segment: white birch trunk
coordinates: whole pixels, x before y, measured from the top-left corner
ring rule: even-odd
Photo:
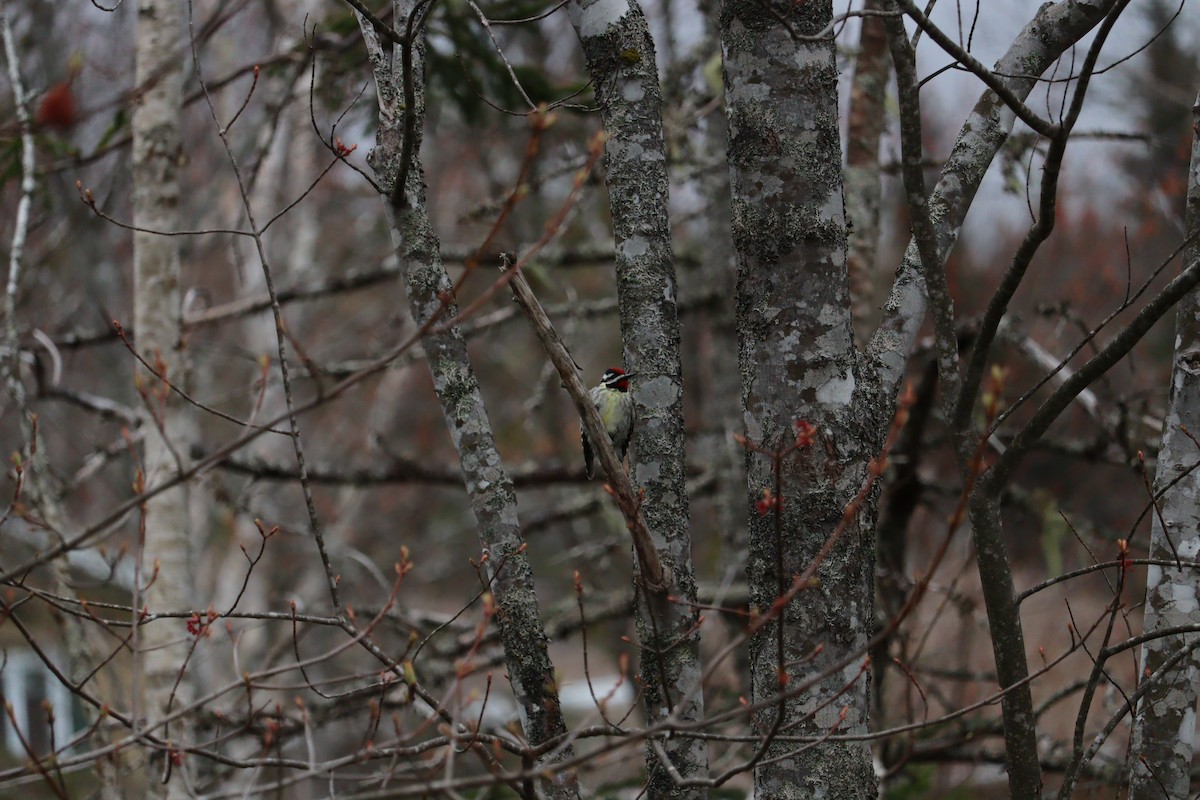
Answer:
[[[136,83],[146,88],[133,109],[133,211],[136,226],[164,232],[179,226],[183,44],[183,4],[175,0],[141,0],[137,6]],[[134,233],[134,344],[145,360],[165,370],[168,381],[183,386],[186,377],[181,335],[180,262],[177,238],[145,233]],[[155,497],[144,505],[143,586],[150,581],[140,602],[152,611],[187,609],[192,600],[187,491],[182,486]],[[145,434],[142,462],[147,487],[171,479],[186,458],[190,421],[180,399],[139,364],[135,371],[143,385],[142,424]],[[187,633],[182,621],[156,621],[140,629],[140,684],[132,688],[144,698],[140,712],[150,722],[163,715],[183,662]],[[164,761],[158,758],[148,761],[147,796],[174,798],[189,796],[179,767],[172,768],[170,780],[164,783]],[[174,693],[173,707],[186,704],[190,696],[188,675],[184,675]],[[185,729],[177,723],[155,735],[178,743]]]

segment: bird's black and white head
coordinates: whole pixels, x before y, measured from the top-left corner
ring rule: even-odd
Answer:
[[[603,374],[601,381],[601,385],[607,388],[624,392],[628,392],[630,379],[635,376],[635,373],[626,373],[623,369],[616,367],[609,367]]]

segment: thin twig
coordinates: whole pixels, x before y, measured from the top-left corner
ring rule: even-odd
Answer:
[[[193,66],[204,92],[209,111],[235,176],[243,206],[260,261],[275,323],[277,345],[291,440],[300,472],[300,482],[311,529],[325,573],[327,586],[333,605],[341,613],[343,608],[338,587],[339,578],[335,572],[312,495],[312,488],[307,476],[304,450],[299,429],[297,405],[294,398],[287,356],[287,341],[282,312],[275,289],[271,267],[262,237],[238,162],[228,139],[227,128],[221,124],[214,104],[205,84],[195,36],[192,0],[188,0],[188,25],[191,36],[191,47]]]

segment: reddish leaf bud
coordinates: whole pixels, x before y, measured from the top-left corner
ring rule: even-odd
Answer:
[[[815,426],[806,420],[796,420],[795,425],[797,434],[795,442],[795,447],[800,448],[811,446],[815,439],[817,430]]]

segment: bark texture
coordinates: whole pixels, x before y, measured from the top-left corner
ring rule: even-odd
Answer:
[[[637,421],[633,443],[633,481],[646,492],[642,510],[661,562],[673,573],[675,602],[638,602],[637,626],[643,654],[641,668],[648,722],[653,723],[671,715],[682,721],[698,721],[703,715],[699,638],[694,607],[696,592],[691,555],[684,456],[683,399],[676,281],[670,232],[668,178],[662,123],[662,99],[656,68],[655,49],[642,11],[635,0],[571,0],[567,10],[582,45],[607,133],[605,175],[612,215],[618,295],[626,369],[637,373],[632,389]],[[706,740],[677,734],[659,743],[682,779],[707,777],[708,765]],[[703,787],[679,787],[651,749],[647,751],[647,796],[653,798],[690,798],[707,796]]]
[[[140,364],[135,367],[143,398],[141,427],[145,434],[142,461],[146,487],[151,488],[183,470],[193,422],[181,399],[163,383],[164,379],[181,387],[186,385],[186,360],[182,345],[179,238],[139,232],[134,234],[134,324],[136,349],[160,374],[151,376]],[[140,0],[137,11],[136,85],[147,87],[136,99],[132,119],[133,147],[133,212],[135,225],[145,230],[168,231],[179,229],[181,142],[183,5],[175,0]],[[191,550],[187,487],[183,486],[159,494],[144,504],[143,582],[150,581],[142,602],[152,611],[184,609],[193,605]],[[163,713],[174,690],[173,707],[188,704],[193,693],[189,675],[184,674],[174,689],[186,651],[184,624],[180,621],[155,623],[140,629],[147,716],[152,720]],[[148,793],[159,797],[187,797],[188,791],[178,772],[164,785],[162,762],[149,762]],[[172,724],[164,738],[177,743],[184,729]]]
[[[751,605],[764,613],[823,546],[864,481],[871,448],[886,426],[859,387],[850,318],[834,49],[831,41],[794,41],[787,28],[802,36],[819,33],[832,19],[831,1],[765,5],[757,0],[725,0],[720,22],[729,126],[734,239],[738,262],[737,312],[746,436],[771,451],[795,440],[795,420],[809,420],[818,430],[817,443],[782,462],[783,510],[751,515],[749,527]],[[810,691],[768,706],[755,715],[754,727],[759,736],[783,729],[787,734],[866,733],[868,712],[867,685],[855,653],[864,653],[872,624],[873,539],[869,520],[874,498],[868,501],[820,569],[818,585],[805,590],[784,608],[782,634],[778,622],[766,626],[751,642],[753,696],[756,704],[780,696],[782,669],[792,686],[830,666],[834,672]],[[864,743],[831,742],[803,748],[772,740],[755,775],[756,796],[775,798],[874,798],[876,793],[870,750]],[[770,460],[750,453],[747,465],[750,508],[775,481]],[[777,540],[774,513],[782,513]]]
[[[1200,624],[1200,576],[1193,566],[1200,549],[1200,474],[1190,468],[1195,459],[1195,442],[1184,430],[1200,431],[1200,295],[1193,291],[1182,300],[1177,308],[1174,368],[1155,481],[1155,493],[1165,490],[1153,519],[1149,558],[1170,561],[1181,559],[1182,566],[1148,567],[1144,632],[1149,635],[1167,628]],[[1192,648],[1178,665],[1153,686],[1139,704],[1134,725],[1129,767],[1131,800],[1155,798],[1188,796],[1196,720],[1197,682],[1200,677],[1200,651]],[[1200,138],[1193,137],[1185,219],[1186,234],[1194,238],[1182,254],[1185,267],[1200,261]],[[1158,672],[1171,657],[1195,642],[1200,635],[1188,634],[1151,639],[1143,646],[1141,675]],[[1192,110],[1200,125],[1200,96]]]
[[[500,458],[462,332],[457,325],[442,331],[435,327],[422,341],[433,382],[461,467],[497,607],[495,618],[504,648],[509,681],[518,703],[525,738],[535,746],[566,732],[532,576],[517,517],[515,490]],[[380,114],[377,144],[368,159],[377,176],[411,312],[418,326],[438,315],[446,321],[459,313],[456,302],[443,309],[443,299],[453,285],[441,261],[439,241],[429,219],[419,157],[424,109],[424,45],[418,24],[411,48],[411,74],[403,75],[401,45],[385,48],[369,23],[359,20],[376,81]],[[552,750],[542,758],[549,770],[539,783],[541,791],[549,798],[576,798],[580,795],[573,770],[553,770],[553,763],[571,758],[573,749],[568,745]],[[400,171],[405,132],[404,99],[406,88],[414,99],[411,156],[401,204],[394,189]],[[408,21],[417,6],[412,0],[399,0],[394,5],[396,21]]]

